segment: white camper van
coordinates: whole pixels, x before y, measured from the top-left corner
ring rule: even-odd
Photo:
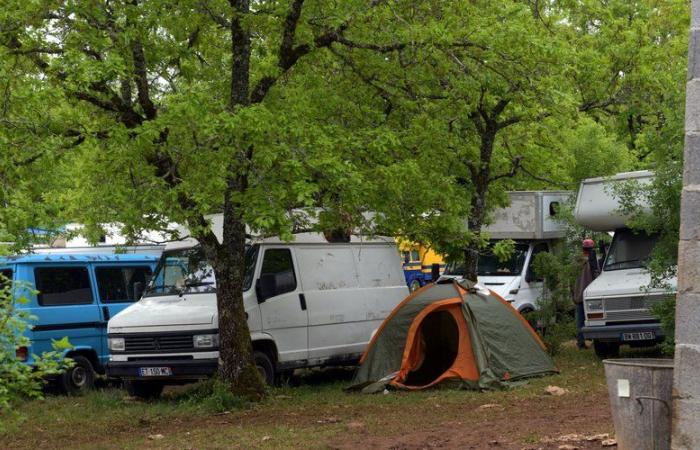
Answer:
[[[507,261],[501,261],[487,249],[480,254],[478,264],[478,282],[501,296],[508,301],[519,311],[524,314],[538,309],[537,300],[542,295],[543,283],[533,272],[531,265],[538,253],[551,251],[556,240],[563,238],[565,233],[565,226],[556,217],[558,211],[572,194],[568,191],[509,191],[510,205],[495,211],[493,222],[482,230],[493,240],[492,244],[498,240],[511,239],[515,241],[515,251]],[[464,272],[463,266],[454,263],[447,266],[445,273],[445,277],[462,277]]]
[[[268,383],[272,383],[277,373],[303,367],[355,363],[364,351],[372,332],[401,300],[409,295],[394,238],[377,238],[365,241],[354,235],[349,243],[328,243],[321,233],[303,233],[290,243],[274,238],[253,240],[247,249],[244,301],[257,366]],[[195,239],[188,239],[167,246],[142,299],[111,319],[108,325],[110,360],[107,371],[109,375],[125,379],[132,394],[144,397],[158,396],[165,384],[176,384],[211,376],[218,366],[218,326],[215,279],[212,271]],[[219,217],[213,224],[216,235],[221,236],[221,222]]]
[[[649,289],[651,279],[645,265],[658,238],[627,228],[628,219],[620,211],[620,205],[614,191],[614,185],[627,182],[647,184],[653,180],[653,173],[649,171],[639,171],[618,174],[614,176],[588,179],[582,182],[579,190],[575,212],[576,222],[593,231],[614,232],[613,240],[599,276],[585,289],[584,296],[585,326],[583,332],[585,338],[593,340],[595,352],[601,357],[617,356],[621,344],[636,346],[652,345],[663,338],[663,332],[658,321],[649,311],[650,306],[662,301],[674,293],[664,288]],[[676,279],[672,279],[667,282],[675,292]]]

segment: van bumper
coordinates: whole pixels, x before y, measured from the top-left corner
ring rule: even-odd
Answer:
[[[108,377],[127,379],[131,380],[140,379],[150,379],[166,381],[169,380],[196,380],[210,377],[217,371],[218,365],[218,359],[170,360],[166,359],[160,360],[122,361],[110,361],[106,367],[106,373]],[[146,368],[149,367],[169,367],[173,375],[156,377],[152,376],[145,377],[140,375],[140,368]]]
[[[614,325],[598,326],[593,326],[583,327],[581,331],[586,339],[592,339],[610,341],[623,341],[622,337],[623,333],[653,332],[657,341],[664,337],[664,332],[659,322],[654,323]]]

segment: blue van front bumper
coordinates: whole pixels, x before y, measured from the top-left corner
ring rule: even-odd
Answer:
[[[195,380],[209,377],[216,373],[218,366],[218,359],[193,359],[185,360],[161,359],[150,360],[124,361],[112,361],[107,364],[106,369],[106,373],[108,377],[120,378],[131,380],[143,380],[150,379],[167,381],[168,380]],[[166,376],[141,376],[141,368],[169,368],[173,375]]]

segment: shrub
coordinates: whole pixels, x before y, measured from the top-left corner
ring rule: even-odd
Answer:
[[[70,347],[67,338],[53,343],[54,350],[40,355],[32,355],[34,362],[34,366],[30,366],[19,360],[16,356],[16,349],[29,345],[29,340],[24,334],[31,321],[36,319],[26,311],[16,308],[20,304],[25,304],[28,300],[23,296],[15,298],[15,292],[27,291],[25,287],[13,285],[10,281],[0,275],[0,415],[6,414],[10,410],[13,403],[23,398],[41,398],[42,390],[47,376],[58,374],[69,366],[70,361],[64,358],[64,350]]]
[[[673,356],[675,349],[675,308],[676,304],[675,300],[675,296],[671,295],[662,302],[652,306],[651,309],[652,314],[660,320],[663,331],[664,329],[665,336],[664,340],[659,347],[663,354],[669,356]]]

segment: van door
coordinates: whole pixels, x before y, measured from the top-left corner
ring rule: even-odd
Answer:
[[[362,343],[370,338],[366,327],[367,299],[364,294],[358,291],[358,279],[351,247],[347,245],[319,246],[297,246],[297,260],[299,264],[302,284],[309,314],[309,359],[311,364],[318,364],[331,358],[345,356],[362,351]],[[395,258],[396,265],[399,267],[398,258]]]
[[[537,302],[542,295],[544,286],[543,279],[534,273],[533,264],[535,257],[540,253],[549,251],[549,246],[547,242],[540,242],[535,244],[528,259],[524,277],[521,281],[521,285],[514,305],[515,309],[524,310],[530,307],[526,305],[532,305],[534,309],[538,309]]]
[[[101,352],[101,341],[102,319],[100,311],[94,297],[91,279],[87,265],[76,264],[68,266],[38,265],[33,267],[34,284],[38,292],[36,298],[38,306],[31,311],[37,318],[32,335],[32,352],[36,354],[52,350],[51,340],[67,337],[74,347],[93,350],[97,353]]]
[[[280,362],[306,361],[308,357],[308,315],[305,299],[298,281],[298,272],[295,267],[293,251],[290,247],[265,247],[263,251],[261,268],[256,283],[256,293],[260,307],[263,331],[267,333],[273,337],[278,350]],[[263,295],[265,280],[274,280],[276,288],[267,299]]]
[[[144,287],[152,274],[151,266],[146,264],[120,265],[93,265],[98,295],[98,301],[102,318],[102,327],[101,331],[102,345],[99,357],[102,364],[107,363],[109,351],[107,345],[107,323],[109,319],[137,300],[134,289],[136,283],[141,283]]]

